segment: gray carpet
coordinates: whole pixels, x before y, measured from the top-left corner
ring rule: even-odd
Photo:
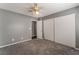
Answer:
[[[74,49],[75,48],[73,48],[66,46],[56,43],[54,45],[54,42],[47,40],[40,40],[42,39],[38,40],[34,39],[35,40],[32,40],[25,42],[17,44],[3,48],[0,49],[0,54],[3,55],[79,55],[79,51]]]

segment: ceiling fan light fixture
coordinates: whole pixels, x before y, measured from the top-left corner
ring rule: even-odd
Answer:
[[[39,15],[39,8],[38,4],[35,3],[33,9],[33,13],[37,15]]]
[[[35,14],[38,15],[39,15],[39,11],[36,11]]]
[[[39,11],[33,11],[34,16],[35,15],[39,15]]]

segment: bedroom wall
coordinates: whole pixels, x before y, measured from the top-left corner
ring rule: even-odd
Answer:
[[[0,46],[2,46],[10,44],[21,41],[26,40],[30,40],[32,36],[32,31],[31,33],[32,29],[32,20],[36,20],[32,17],[28,16],[16,13],[9,11],[0,9]]]
[[[76,32],[76,48],[79,48],[79,6],[77,7],[76,8],[76,15],[75,20],[76,18],[75,22],[75,26]]]

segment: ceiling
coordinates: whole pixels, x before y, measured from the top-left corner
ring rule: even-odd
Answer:
[[[41,9],[40,10],[40,14],[37,16],[38,15],[33,15],[32,12],[28,12],[29,8],[33,6],[33,3],[0,3],[0,8],[3,9],[15,12],[20,13],[26,15],[28,15],[33,17],[41,17],[45,16],[58,12],[65,10],[70,8],[75,7],[79,5],[78,3],[38,3],[38,4]]]

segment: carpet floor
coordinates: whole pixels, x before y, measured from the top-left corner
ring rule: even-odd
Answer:
[[[75,49],[61,44],[57,43],[54,44],[54,42],[47,40],[40,40],[42,39],[38,40],[34,39],[29,41],[21,43],[20,43],[13,45],[2,48],[0,48],[0,54],[3,55],[79,55],[79,50],[75,50]]]

